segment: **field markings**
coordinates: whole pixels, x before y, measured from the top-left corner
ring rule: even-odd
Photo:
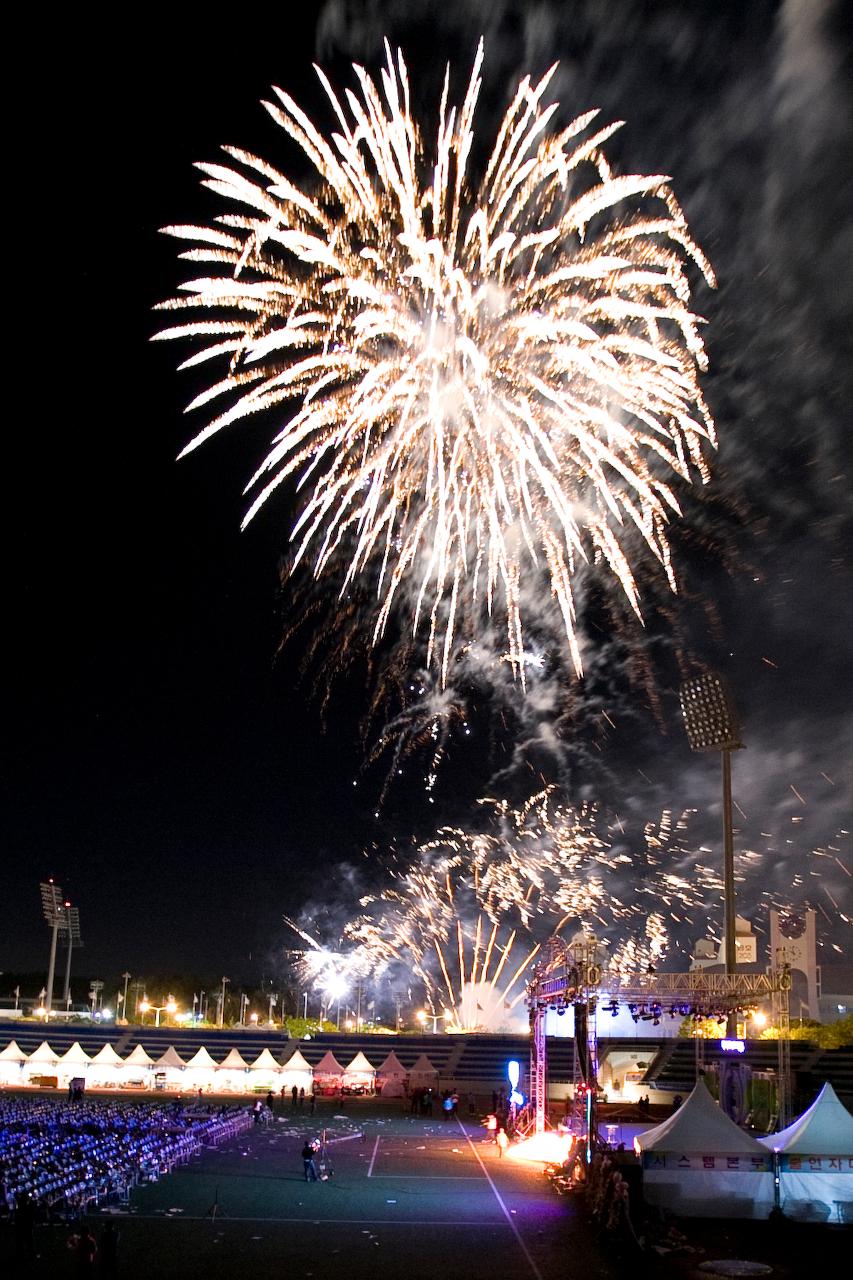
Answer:
[[[545,1280],[528,1249],[508,1209],[482,1159],[461,1121],[457,1121],[461,1130],[479,1164],[484,1176],[488,1182],[508,1224],[511,1228],[522,1251],[528,1263],[535,1280]]]
[[[301,1217],[288,1218],[223,1215],[214,1220],[210,1215],[198,1216],[182,1214],[173,1216],[163,1212],[157,1214],[132,1213],[111,1215],[124,1222],[140,1221],[178,1223],[183,1222],[202,1223],[215,1221],[220,1224],[251,1223],[279,1224],[290,1225],[294,1224],[323,1226],[332,1225],[404,1226],[421,1228],[425,1226],[478,1228],[489,1232],[495,1227],[502,1228],[506,1225],[500,1221],[466,1220],[437,1221],[429,1218],[411,1219],[401,1219],[392,1217],[380,1219],[354,1218],[349,1219]],[[542,1279],[537,1272],[538,1280]]]
[[[370,1178],[373,1176],[373,1170],[377,1155],[381,1139],[381,1135],[377,1135],[375,1142],[373,1151],[367,1173],[367,1177]]]

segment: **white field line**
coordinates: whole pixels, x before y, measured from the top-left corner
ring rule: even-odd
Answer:
[[[373,1151],[367,1173],[367,1177],[370,1178],[373,1176],[373,1170],[380,1144],[381,1136],[377,1135],[375,1142]]]
[[[507,1207],[476,1148],[461,1122],[457,1121],[461,1130],[479,1164],[484,1176],[487,1180],[508,1224],[511,1228],[522,1251],[528,1263],[535,1280],[545,1280],[530,1253]]]

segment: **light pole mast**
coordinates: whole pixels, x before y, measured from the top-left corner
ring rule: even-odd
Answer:
[[[45,1023],[49,1021],[52,1004],[58,934],[62,924],[64,911],[62,890],[52,879],[40,884],[40,888],[44,918],[51,930],[51,944],[44,1006],[45,1010]]]
[[[63,917],[60,929],[63,938],[67,943],[67,955],[63,999],[68,1009],[71,1001],[70,990],[70,983],[72,952],[75,947],[83,947],[80,929],[79,909],[73,906],[66,900],[63,904]]]
[[[680,690],[680,700],[686,730],[691,749],[697,752],[720,751],[722,756],[724,875],[724,949],[725,971],[728,976],[734,975],[737,967],[736,940],[736,910],[734,872],[731,766],[731,751],[743,748],[737,714],[729,691],[721,676],[709,672],[683,683]],[[735,1039],[737,1030],[737,1013],[730,1008],[727,1019],[727,1038]]]
[[[221,989],[219,1001],[219,1011],[218,1024],[221,1029],[224,1024],[224,1018],[225,998],[226,986],[231,980],[227,977],[223,976],[221,983]]]

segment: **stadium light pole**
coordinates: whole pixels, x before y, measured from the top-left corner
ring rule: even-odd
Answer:
[[[66,1009],[70,1008],[70,985],[72,952],[75,947],[83,947],[80,929],[79,909],[71,905],[70,901],[64,901],[63,906],[63,917],[60,929],[63,941],[67,943],[67,954],[63,998],[66,1005]]]
[[[44,918],[51,930],[51,944],[44,1004],[45,1014],[45,1022],[49,1021],[52,1004],[58,935],[62,924],[64,913],[62,889],[51,879],[40,883],[40,889]]]
[[[722,759],[724,862],[724,954],[726,975],[733,975],[736,971],[736,915],[734,873],[731,767],[731,752],[743,748],[737,714],[728,688],[722,677],[715,673],[708,672],[683,683],[680,690],[681,707],[690,748],[696,752],[719,751]],[[736,1039],[736,1014],[732,1008],[727,1015],[727,1038]]]

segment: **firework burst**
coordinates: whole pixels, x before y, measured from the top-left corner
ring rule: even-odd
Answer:
[[[435,839],[419,847],[412,869],[394,874],[387,889],[362,899],[362,913],[345,927],[344,934],[363,968],[366,962],[375,978],[398,968],[415,973],[425,987],[429,1006],[456,1030],[499,1029],[523,1001],[531,967],[545,940],[565,930],[587,930],[614,941],[611,969],[644,968],[664,955],[670,938],[664,915],[676,902],[682,911],[697,902],[697,892],[687,881],[655,867],[680,844],[688,816],[674,824],[669,814],[646,828],[642,855],[636,859],[615,841],[595,806],[570,807],[556,803],[554,788],[546,788],[515,809],[504,800],[483,800],[487,831],[474,834],[443,828]],[[646,890],[656,899],[651,909]]]
[[[522,79],[483,162],[473,119],[481,83],[482,46],[460,108],[450,107],[447,77],[430,158],[411,115],[407,71],[401,54],[388,53],[380,87],[358,66],[359,92],[340,100],[322,71],[317,70],[338,124],[328,140],[288,94],[278,89],[266,108],[317,171],[315,183],[301,190],[274,166],[244,151],[226,147],[231,164],[201,164],[206,184],[232,208],[209,227],[172,226],[169,233],[194,245],[181,256],[208,269],[162,307],[193,316],[157,336],[202,342],[184,367],[223,357],[228,367],[190,406],[226,405],[189,443],[186,453],[231,423],[268,410],[280,416],[274,445],[249,485],[254,494],[246,520],[291,476],[305,497],[292,531],[294,562],[309,561],[316,576],[340,572],[344,597],[359,577],[369,581],[374,641],[384,633],[393,607],[401,605],[414,634],[425,624],[428,667],[437,662],[444,683],[460,619],[476,634],[478,620],[496,611],[504,615],[511,668],[523,684],[523,572],[537,574],[555,599],[577,672],[582,659],[575,633],[575,575],[590,560],[609,573],[634,612],[641,610],[633,563],[650,553],[675,587],[666,532],[682,484],[706,477],[705,449],[713,443],[713,426],[697,381],[705,362],[698,319],[690,310],[689,265],[713,278],[664,175],[614,175],[602,149],[619,124],[597,126],[592,111],[553,132],[557,104],[543,101],[553,69],[537,83]]]

